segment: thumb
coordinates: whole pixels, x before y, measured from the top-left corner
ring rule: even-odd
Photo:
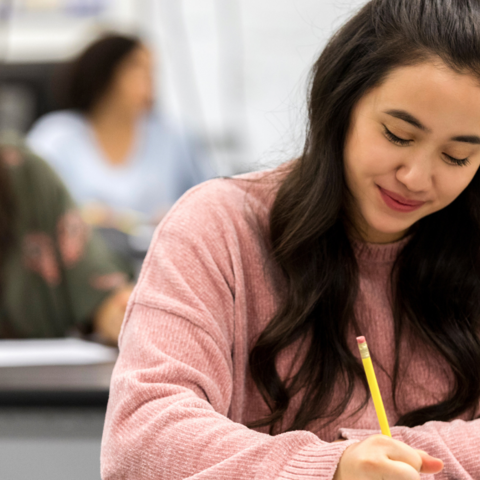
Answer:
[[[115,294],[115,302],[118,308],[125,310],[127,306],[130,297],[133,289],[133,286],[128,286],[123,288]]]
[[[119,305],[124,309],[126,308],[131,294],[131,291],[125,291],[127,292],[122,292],[122,293],[119,298]]]
[[[443,461],[440,459],[431,456],[427,453],[421,450],[417,450],[417,451],[421,457],[422,461],[422,466],[420,472],[423,473],[431,474],[440,472],[443,468]]]

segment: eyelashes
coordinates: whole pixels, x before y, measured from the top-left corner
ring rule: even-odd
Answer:
[[[393,143],[397,145],[404,146],[408,146],[411,142],[411,140],[408,140],[402,139],[398,137],[388,130],[388,128],[384,125],[383,125],[385,133],[385,136]]]
[[[468,158],[460,159],[455,158],[450,156],[446,154],[442,154],[444,155],[448,158],[449,162],[459,166],[464,166],[470,163]]]
[[[403,139],[395,135],[390,131],[388,129],[385,125],[383,125],[384,129],[384,133],[387,139],[392,143],[399,146],[408,146],[413,140],[409,140]],[[466,166],[469,162],[468,157],[463,159],[459,159],[443,153],[444,156],[450,164],[461,166]]]

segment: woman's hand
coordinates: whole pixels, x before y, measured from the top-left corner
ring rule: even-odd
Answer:
[[[347,448],[341,458],[334,476],[333,480],[420,480],[419,472],[431,474],[440,472],[443,468],[443,461],[431,456],[423,451],[414,449],[402,442],[383,435],[374,435]]]
[[[110,343],[116,345],[117,343],[129,297],[133,289],[132,285],[123,287],[113,293],[102,302],[95,312],[93,321],[94,331],[96,333],[105,340]]]

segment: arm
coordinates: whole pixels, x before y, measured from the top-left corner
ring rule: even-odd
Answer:
[[[404,427],[392,427],[391,431],[393,438],[401,441],[416,449],[423,450],[444,461],[444,470],[434,478],[441,480],[453,479],[462,480],[470,480],[479,478],[480,470],[480,419],[470,421],[456,420],[449,422],[428,422],[423,425],[412,428]],[[378,432],[343,428],[340,432],[345,439],[352,439],[363,440]]]
[[[331,444],[323,442],[311,432],[299,431],[272,436],[254,431],[228,418],[234,386],[236,352],[232,349],[235,313],[235,280],[231,257],[235,255],[234,233],[227,225],[229,217],[224,215],[218,199],[197,195],[202,186],[188,193],[172,210],[157,231],[129,306],[120,339],[120,355],[113,375],[102,446],[102,479],[109,479],[230,479],[305,479],[332,479],[340,456],[353,441]]]
[[[119,260],[114,253],[108,250],[102,239],[98,236],[83,222],[77,209],[66,202],[65,209],[59,217],[57,232],[57,243],[63,271],[64,285],[64,291],[69,300],[75,325],[92,325],[94,333],[98,334],[103,340],[113,344],[117,343],[120,330],[129,297],[133,287],[129,282],[131,278],[131,272],[128,266]]]
[[[51,169],[40,158],[31,157],[30,162],[32,170],[31,180],[38,184],[39,191],[36,200],[36,224],[43,224],[43,229],[52,235],[61,273],[61,283],[59,290],[69,308],[71,326],[89,325],[94,320],[93,327],[102,337],[112,343],[116,343],[131,287],[127,284],[131,275],[129,266],[120,261],[106,246],[98,236],[86,225],[63,183]]]

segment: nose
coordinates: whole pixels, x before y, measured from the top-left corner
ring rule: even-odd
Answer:
[[[404,160],[400,166],[396,170],[396,179],[403,184],[409,191],[418,193],[429,191],[433,183],[432,161],[426,157],[420,158],[417,156],[412,156],[409,158]]]

